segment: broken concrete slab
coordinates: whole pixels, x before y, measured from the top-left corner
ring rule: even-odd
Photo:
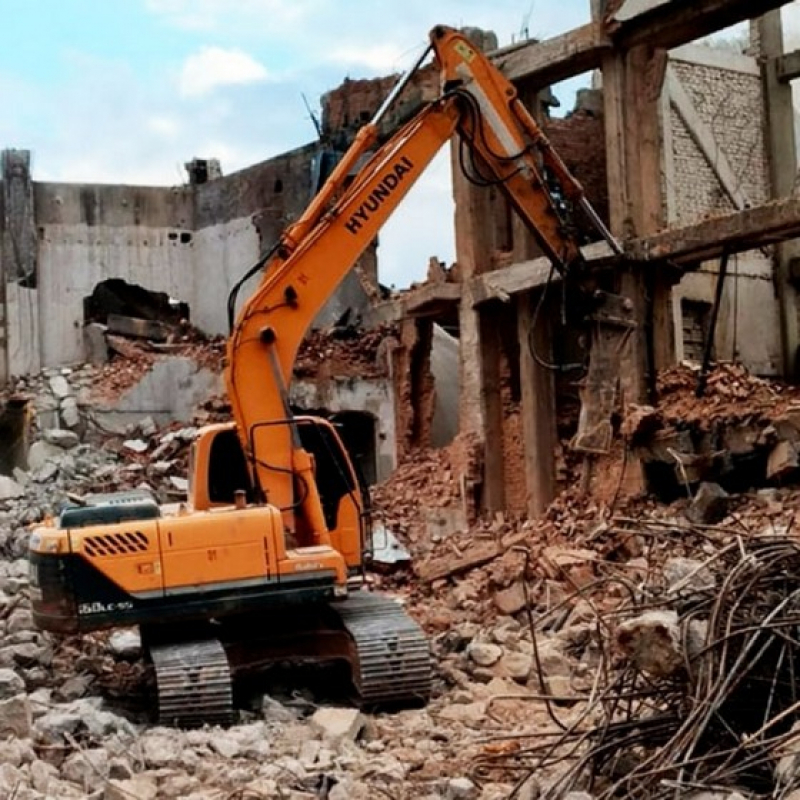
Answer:
[[[158,320],[150,320],[109,313],[107,320],[107,329],[109,333],[118,334],[129,337],[147,339],[159,342],[165,342],[175,330],[170,326]]]

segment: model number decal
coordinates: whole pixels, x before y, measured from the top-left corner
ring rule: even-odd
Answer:
[[[118,611],[125,611],[133,608],[133,603],[129,601],[125,601],[114,603],[104,603],[97,601],[90,603],[82,603],[78,605],[78,611],[79,615],[87,615]]]

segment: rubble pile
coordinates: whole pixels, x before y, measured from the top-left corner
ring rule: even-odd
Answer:
[[[536,522],[504,515],[478,519],[482,469],[479,442],[462,435],[447,449],[415,451],[374,494],[375,517],[412,552],[411,571],[373,573],[369,582],[406,605],[429,633],[436,669],[434,696],[427,707],[366,715],[280,671],[243,694],[237,724],[228,729],[170,730],[151,724],[152,679],[134,629],[63,638],[38,632],[31,623],[26,548],[30,524],[89,493],[144,487],[166,503],[185,497],[188,450],[199,425],[229,418],[226,401],[213,398],[198,409],[192,423],[161,426],[146,417],[120,431],[102,430],[93,414],[94,393],[103,373],[89,366],[44,373],[14,388],[32,399],[30,462],[0,483],[0,725],[0,795],[22,800],[53,798],[225,800],[275,798],[344,800],[375,797],[477,800],[508,798],[713,798],[789,796],[800,784],[796,680],[800,545],[791,536],[800,505],[789,471],[771,485],[737,494],[695,479],[681,461],[687,490],[668,506],[653,499],[624,498],[611,510],[596,499],[568,489]],[[778,441],[791,441],[797,397],[792,389],[761,382],[727,365],[711,375],[705,398],[695,398],[693,373],[677,369],[662,377],[664,400],[657,409],[633,409],[622,426],[632,447],[652,451],[659,436],[689,435],[694,454],[725,443],[730,454],[735,431],[759,431],[746,452],[771,453]],[[359,350],[377,364],[382,346],[323,334],[306,346],[309,365],[326,352],[335,360]]]
[[[364,329],[354,326],[341,326],[323,330],[313,330],[308,333],[301,346],[296,360],[294,373],[297,378],[331,378],[335,377],[384,378],[388,376],[389,364],[388,356],[391,348],[398,340],[398,334],[394,325],[385,323],[374,328]]]
[[[737,364],[722,364],[710,373],[702,396],[697,396],[698,375],[686,366],[669,369],[659,377],[659,402],[657,408],[634,406],[629,408],[621,429],[633,452],[643,463],[650,490],[667,500],[686,493],[686,489],[703,481],[719,483],[724,489],[736,491],[755,486],[775,485],[800,478],[800,389],[776,382],[757,378]]]
[[[521,771],[517,786],[536,779],[541,798],[562,798],[570,791],[587,791],[598,800],[615,798],[734,797],[790,797],[800,786],[800,705],[795,672],[800,649],[796,634],[800,588],[800,545],[795,538],[769,535],[742,536],[742,531],[725,527],[703,533],[698,552],[708,552],[703,560],[670,556],[659,569],[625,581],[610,576],[579,597],[590,620],[582,657],[585,669],[573,672],[571,701],[549,689],[552,724],[534,734],[529,727],[508,731],[509,740],[516,738],[519,746],[502,753],[485,755],[475,769],[485,775]],[[641,527],[664,544],[672,531],[651,529]],[[552,626],[553,616],[537,618],[535,630]],[[542,665],[542,651],[536,649],[533,661]]]

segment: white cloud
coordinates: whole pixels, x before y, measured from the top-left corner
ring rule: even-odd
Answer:
[[[168,139],[173,139],[181,132],[181,125],[175,118],[163,115],[155,115],[147,119],[145,124],[148,129],[154,133],[162,136]]]
[[[358,46],[350,45],[335,47],[329,53],[329,61],[333,64],[340,64],[348,69],[356,67],[363,68],[378,73],[390,73],[400,71],[402,67],[402,61],[405,54],[399,47],[389,44],[375,44],[366,46],[362,45]]]
[[[186,58],[181,70],[179,81],[179,90],[184,97],[196,97],[204,95],[220,87],[254,83],[266,80],[269,76],[265,67],[250,55],[239,49],[225,49],[213,46],[207,46]]]

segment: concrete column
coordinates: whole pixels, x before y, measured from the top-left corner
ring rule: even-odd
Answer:
[[[798,166],[794,122],[794,110],[791,84],[779,81],[777,73],[778,60],[784,51],[782,21],[779,9],[760,18],[756,25],[758,43],[761,50],[762,75],[768,143],[772,197],[776,199],[792,194]],[[796,287],[793,283],[793,263],[800,252],[796,242],[786,242],[776,247],[775,264],[775,285],[779,301],[784,375],[787,379],[798,381],[798,357],[800,345],[800,332],[798,328],[798,300]]]
[[[30,168],[30,152],[25,150],[4,150],[0,158],[2,173],[2,212],[0,222],[2,226],[0,292],[0,385],[7,382],[10,374],[27,374],[35,372],[40,368],[38,299],[36,290],[38,277],[38,243],[33,184]]]
[[[38,246],[36,228],[33,187],[30,171],[30,152],[25,150],[4,150],[1,157],[2,177],[2,213],[0,220],[2,227],[2,247],[0,251],[0,384],[5,384],[9,378],[10,362],[8,328],[9,324],[9,285],[30,288],[36,287]],[[38,314],[33,313],[29,322],[38,328]],[[31,339],[36,339],[35,332]]]

